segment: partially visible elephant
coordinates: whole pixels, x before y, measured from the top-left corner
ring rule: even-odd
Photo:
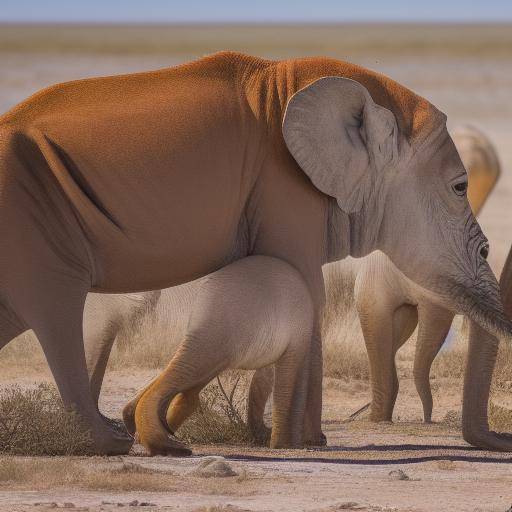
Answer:
[[[304,432],[310,444],[322,444],[322,351],[320,325],[325,299],[322,265],[350,256],[362,257],[380,249],[437,304],[468,316],[492,334],[512,340],[512,322],[505,316],[495,276],[486,261],[488,244],[468,205],[466,172],[446,127],[446,116],[424,99],[386,77],[355,65],[326,57],[272,61],[232,52],[222,52],[187,64],[152,72],[74,81],[42,90],[0,117],[0,348],[29,328],[37,335],[65,405],[74,406],[91,433],[95,453],[127,453],[134,439],[116,429],[100,415],[90,390],[83,340],[83,314],[87,292],[124,293],[167,288],[198,279],[250,254],[277,257],[295,267],[306,281],[314,303],[315,325],[310,345],[307,405]]]
[[[509,451],[512,438],[511,434],[498,433],[490,431],[488,420],[488,403],[493,373],[499,346],[499,339],[491,335],[472,321],[470,325],[469,346],[464,384],[462,424],[463,437],[468,443],[492,450]],[[501,293],[506,314],[512,319],[512,249],[511,247],[501,275],[500,282]]]
[[[262,256],[250,256],[231,264],[201,280],[184,337],[167,368],[132,401],[124,408],[123,417],[130,432],[135,433],[151,455],[162,454],[184,455],[192,453],[187,447],[171,436],[195,409],[199,402],[199,392],[213,378],[226,369],[259,369],[274,364],[275,370],[271,447],[300,447],[303,442],[304,409],[306,400],[309,345],[313,328],[314,311],[311,297],[305,282],[297,270],[279,259]]]

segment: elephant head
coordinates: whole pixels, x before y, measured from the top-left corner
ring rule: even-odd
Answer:
[[[382,250],[406,276],[420,286],[433,301],[458,313],[463,313],[492,335],[512,337],[512,323],[505,316],[500,297],[499,286],[486,260],[489,246],[471,210],[467,196],[467,173],[446,128],[446,116],[426,102],[422,105],[423,128],[413,136],[403,129],[403,114],[399,106],[389,109],[375,103],[367,88],[357,81],[341,77],[324,77],[298,91],[288,102],[283,121],[283,137],[289,151],[317,188],[335,200],[339,208],[348,214],[350,228],[349,253],[355,257],[363,256],[376,249]]]

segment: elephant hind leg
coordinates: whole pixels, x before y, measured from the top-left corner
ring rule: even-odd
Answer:
[[[415,355],[413,373],[415,386],[422,403],[425,423],[430,423],[432,419],[433,400],[430,382],[430,372],[432,364],[447,336],[451,326],[454,316],[452,312],[434,305],[429,304],[420,307],[419,316],[419,327]]]
[[[406,304],[402,304],[393,311],[389,307],[377,308],[372,311],[360,310],[359,314],[369,360],[372,392],[372,399],[370,413],[370,420],[374,422],[387,421],[392,421],[393,410],[398,393],[399,385],[395,361],[396,352],[407,340],[413,332],[417,322],[416,307]]]
[[[249,429],[254,439],[260,442],[266,442],[270,439],[271,431],[265,424],[263,420],[265,407],[273,388],[274,382],[274,368],[273,365],[256,370],[252,378],[249,390],[248,398],[247,421]]]
[[[215,366],[215,362],[210,358],[204,357],[200,358],[191,351],[186,350],[182,347],[175,355],[167,367],[149,386],[141,395],[135,408],[135,424],[139,441],[148,451],[152,455],[169,455],[182,456],[191,454],[191,450],[183,444],[178,441],[169,433],[166,416],[168,407],[180,393],[184,393],[201,388],[222,371],[224,366]]]
[[[166,422],[169,433],[174,434],[188,417],[198,408],[200,402],[199,395],[204,386],[202,384],[188,390],[177,394],[171,401],[168,406],[166,416]],[[139,402],[141,398],[150,387],[154,380],[151,383],[138,393],[136,397],[126,404],[123,410],[123,420],[128,431],[132,435],[136,435],[135,413]]]
[[[167,409],[166,422],[170,432],[175,433],[185,421],[187,419],[197,410],[200,404],[199,394],[205,385],[201,384],[197,386],[178,394],[172,401]]]

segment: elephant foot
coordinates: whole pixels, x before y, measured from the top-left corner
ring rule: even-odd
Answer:
[[[324,433],[320,431],[320,432],[311,436],[308,436],[304,441],[304,446],[315,447],[322,447],[327,446],[327,439]]]
[[[164,438],[158,439],[138,439],[146,449],[150,456],[154,456],[161,455],[165,456],[170,455],[176,457],[183,457],[192,455],[192,450],[182,443],[170,435],[168,435]]]
[[[474,446],[486,450],[512,452],[512,434],[504,433],[499,433],[487,430],[479,431],[472,431],[467,429],[463,429],[463,437],[465,441]]]
[[[98,425],[90,429],[90,431],[92,442],[92,452],[97,455],[121,455],[128,454],[134,442],[134,438],[118,423],[113,421],[108,422],[102,419]]]
[[[289,436],[283,437],[282,435],[277,437],[271,437],[270,442],[270,448],[275,449],[294,449],[302,447],[300,443],[294,442],[291,440]]]

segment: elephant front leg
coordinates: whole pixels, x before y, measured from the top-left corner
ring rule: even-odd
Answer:
[[[92,438],[92,452],[100,454],[126,454],[134,441],[125,431],[103,419],[99,413],[90,390],[83,343],[82,322],[84,304],[87,291],[82,280],[63,279],[62,275],[60,281],[53,282],[48,286],[40,287],[35,284],[29,297],[23,297],[19,302],[23,308],[23,316],[37,336],[42,347],[65,406],[76,410],[89,430]]]
[[[320,327],[320,322],[316,321],[314,331],[311,341],[309,356],[309,364],[308,379],[307,396],[304,427],[304,444],[311,446],[325,446],[327,443],[327,439],[321,428],[322,406],[323,366],[322,345]]]

